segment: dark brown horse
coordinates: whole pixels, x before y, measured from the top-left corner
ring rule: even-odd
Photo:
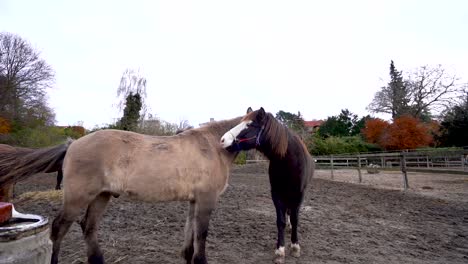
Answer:
[[[10,200],[13,194],[13,190],[14,182],[12,181],[6,182],[7,177],[5,176],[15,169],[20,162],[19,161],[24,156],[35,151],[35,149],[18,147],[14,147],[9,145],[4,144],[0,144],[0,201],[6,201]],[[48,173],[57,172],[57,181],[55,189],[59,191],[63,177],[62,166],[61,161],[43,170],[39,170],[31,171],[30,174],[40,173],[43,172]]]
[[[300,207],[301,206],[306,188],[314,173],[314,162],[308,151],[298,135],[275,119],[272,114],[265,112],[263,108],[253,111],[249,108],[246,115],[237,126],[226,133],[221,139],[221,143],[223,147],[230,151],[237,152],[241,150],[247,150],[255,148],[261,152],[270,160],[269,167],[269,176],[271,187],[272,200],[276,209],[278,236],[275,253],[276,257],[275,262],[280,263],[284,263],[285,251],[284,231],[286,224],[286,213],[290,213],[290,219],[292,228],[291,233],[291,247],[292,255],[298,257],[300,254],[300,249],[298,237],[298,223]]]
[[[52,224],[51,237],[53,243],[52,264],[58,263],[58,259],[61,241],[71,225],[79,216],[81,210],[87,208],[86,214],[80,223],[83,231],[86,244],[89,263],[104,263],[103,255],[98,244],[97,232],[99,223],[105,208],[112,196],[127,195],[136,199],[155,202],[176,201],[189,201],[189,211],[186,223],[184,247],[182,253],[187,263],[207,263],[205,255],[205,245],[210,217],[219,197],[227,187],[229,171],[236,154],[227,151],[218,144],[221,136],[240,122],[241,117],[230,120],[214,122],[200,128],[187,130],[175,136],[158,137],[117,130],[105,130],[94,132],[75,141],[69,145],[65,144],[52,148],[39,150],[23,160],[23,167],[16,170],[10,178],[23,177],[36,168],[44,168],[63,159],[64,181],[63,208]]]

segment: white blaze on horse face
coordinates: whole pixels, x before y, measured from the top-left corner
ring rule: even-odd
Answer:
[[[253,122],[250,120],[248,121],[244,121],[239,124],[224,134],[221,139],[221,144],[223,148],[226,148],[232,145],[232,144],[239,134],[245,129],[247,129],[248,125],[249,124]]]

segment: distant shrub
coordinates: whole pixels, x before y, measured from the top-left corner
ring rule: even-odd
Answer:
[[[85,129],[81,126],[69,126],[64,128],[63,129],[63,133],[64,135],[72,138],[75,139],[79,138],[85,135],[86,133]]]
[[[345,154],[360,153],[377,151],[381,150],[377,145],[371,144],[364,141],[360,136],[342,137],[329,137],[325,139],[318,136],[312,136],[306,139],[306,145],[310,153],[317,156],[322,155],[341,154]]]
[[[235,164],[240,165],[244,165],[246,164],[247,154],[245,151],[241,151],[237,156],[234,162]]]
[[[56,145],[62,143],[66,140],[67,136],[63,134],[63,129],[55,127],[36,127],[34,128],[23,128],[12,133],[9,136],[7,142],[2,142],[4,143],[17,146],[30,147],[36,148],[37,147],[43,147]]]

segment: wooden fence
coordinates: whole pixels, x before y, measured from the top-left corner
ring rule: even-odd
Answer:
[[[403,179],[403,183],[405,190],[409,187],[407,172],[449,173],[468,175],[468,150],[464,149],[449,149],[439,150],[435,149],[424,151],[409,151],[397,152],[357,154],[351,155],[341,155],[315,156],[316,164],[317,169],[331,169],[331,177],[333,180],[334,174],[334,170],[341,169],[357,169],[360,183],[362,180],[361,170],[366,169],[370,174],[379,170],[397,170],[402,172]]]

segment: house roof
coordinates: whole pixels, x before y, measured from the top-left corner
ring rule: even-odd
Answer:
[[[307,127],[314,128],[312,127],[317,127],[321,126],[321,124],[325,121],[321,120],[313,120],[311,121],[304,121],[304,125]]]

